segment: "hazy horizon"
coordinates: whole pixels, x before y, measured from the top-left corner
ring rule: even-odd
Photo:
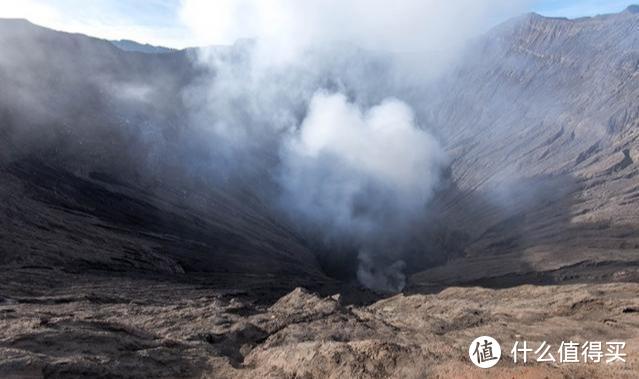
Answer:
[[[138,43],[177,49],[215,45],[230,45],[241,38],[260,38],[254,29],[243,30],[245,25],[254,23],[246,17],[252,17],[261,10],[255,10],[257,3],[250,0],[224,0],[213,3],[199,0],[169,0],[135,1],[125,6],[117,1],[107,0],[94,1],[88,4],[72,0],[57,0],[51,1],[27,0],[17,3],[0,0],[0,18],[22,18],[41,26],[60,31],[83,34],[109,40],[131,40]],[[529,12],[534,12],[545,16],[575,18],[619,12],[636,2],[631,1],[573,0],[518,0],[495,5],[495,1],[476,2],[477,6],[486,8],[487,17],[480,30],[485,31],[512,17]],[[278,9],[265,16],[269,20],[278,20],[280,13],[286,13],[285,1],[273,0],[267,8]],[[433,14],[450,5],[443,6],[436,1],[425,2],[424,9],[433,8]],[[468,5],[458,0],[457,4],[462,9]],[[211,25],[216,25],[214,32],[209,34]],[[399,4],[411,4],[405,0]],[[240,8],[242,15],[235,14]],[[243,25],[239,29],[236,24]]]

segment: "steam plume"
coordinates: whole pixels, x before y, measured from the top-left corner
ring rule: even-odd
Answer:
[[[405,103],[391,98],[365,111],[348,101],[344,95],[319,92],[311,100],[308,114],[298,131],[289,135],[282,149],[282,173],[280,180],[284,189],[282,201],[301,220],[317,226],[333,238],[354,240],[359,248],[360,267],[357,275],[362,282],[372,288],[397,290],[402,288],[401,262],[397,261],[381,269],[375,266],[375,256],[395,256],[388,250],[397,248],[386,243],[390,236],[397,236],[407,225],[421,216],[437,182],[440,169],[445,161],[445,155],[436,141],[425,131],[417,128],[412,110]]]
[[[195,123],[201,128],[209,129],[229,147],[229,162],[247,161],[247,166],[264,165],[264,170],[277,173],[272,179],[277,190],[272,201],[308,237],[321,241],[324,251],[346,244],[356,251],[359,263],[356,275],[362,284],[377,290],[398,291],[404,284],[402,257],[405,243],[414,231],[413,224],[425,222],[426,207],[440,179],[439,175],[446,163],[444,149],[419,121],[414,110],[422,100],[411,91],[434,77],[451,63],[466,40],[506,13],[518,11],[524,1],[403,1],[391,3],[379,0],[329,1],[257,0],[220,1],[184,0],[181,16],[203,43],[216,44],[256,37],[228,48],[216,47],[200,50],[197,56],[198,62],[211,70],[211,79],[187,91],[187,101]],[[272,151],[279,152],[274,160],[266,165],[254,157],[269,156]]]

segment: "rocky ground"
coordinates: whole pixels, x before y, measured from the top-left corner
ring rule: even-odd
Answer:
[[[494,378],[529,377],[636,378],[639,374],[639,284],[631,283],[542,286],[523,285],[507,289],[488,289],[476,287],[453,287],[431,293],[400,294],[359,305],[353,304],[349,296],[332,295],[330,283],[319,289],[321,295],[299,288],[277,299],[279,294],[256,279],[239,286],[236,278],[211,284],[144,278],[78,277],[60,273],[50,282],[51,275],[32,270],[4,274],[0,290],[0,370],[3,378],[115,377],[130,378],[164,377],[169,378],[346,378],[427,377]],[[534,347],[547,340],[555,352],[561,341],[626,341],[627,363],[552,364],[544,363],[513,364],[510,351],[516,340],[525,340]],[[467,358],[468,347],[473,338],[488,334],[501,342],[504,355],[496,368],[484,370],[474,367]]]

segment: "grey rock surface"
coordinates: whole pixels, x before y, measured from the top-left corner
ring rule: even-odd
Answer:
[[[639,16],[628,10],[622,13],[574,20],[551,18],[530,14],[509,21],[476,40],[460,67],[442,83],[425,112],[446,143],[452,162],[450,183],[435,206],[438,222],[457,232],[461,243],[453,252],[455,260],[449,263],[454,280],[476,280],[488,275],[501,276],[514,273],[549,271],[580,264],[595,266],[636,264],[639,256],[638,199],[638,117],[636,100],[639,96]],[[443,279],[441,275],[428,272],[422,278]]]
[[[61,283],[32,289],[28,295],[24,286],[6,285],[19,279],[17,272],[13,277],[3,274],[0,291],[13,293],[15,304],[0,304],[0,374],[12,378],[149,378],[298,378],[403,378],[448,377],[481,378],[544,377],[635,378],[639,355],[639,305],[637,284],[584,284],[553,286],[522,286],[498,290],[473,287],[452,287],[435,294],[396,295],[367,305],[341,304],[333,298],[298,288],[269,306],[261,301],[276,294],[257,296],[258,282],[241,290],[224,291],[206,284],[173,283],[155,279],[120,279],[60,274]],[[525,341],[536,348],[544,340],[556,350],[562,341],[624,341],[627,363],[573,364],[550,365],[542,363],[514,364],[510,351],[515,341]],[[469,342],[481,335],[493,336],[502,344],[502,357],[497,370],[486,371],[472,366],[467,357]],[[38,284],[35,272],[24,271],[19,274]],[[238,286],[232,279],[227,285]]]

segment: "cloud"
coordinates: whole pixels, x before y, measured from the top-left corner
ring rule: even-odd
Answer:
[[[2,0],[0,3],[0,17],[5,18],[29,18],[32,22],[42,24],[48,24],[54,21],[62,20],[63,16],[58,10],[51,6],[38,1],[28,0],[18,1],[20,2]]]
[[[193,45],[196,41],[192,37],[190,28],[180,23],[178,18],[179,2],[174,2],[162,0],[139,0],[127,1],[125,6],[120,2],[105,0],[82,1],[78,0],[53,0],[49,1],[35,0],[0,0],[0,18],[24,18],[36,24],[57,30],[75,33],[81,33],[100,38],[113,40],[126,39],[163,46],[180,48]]]

